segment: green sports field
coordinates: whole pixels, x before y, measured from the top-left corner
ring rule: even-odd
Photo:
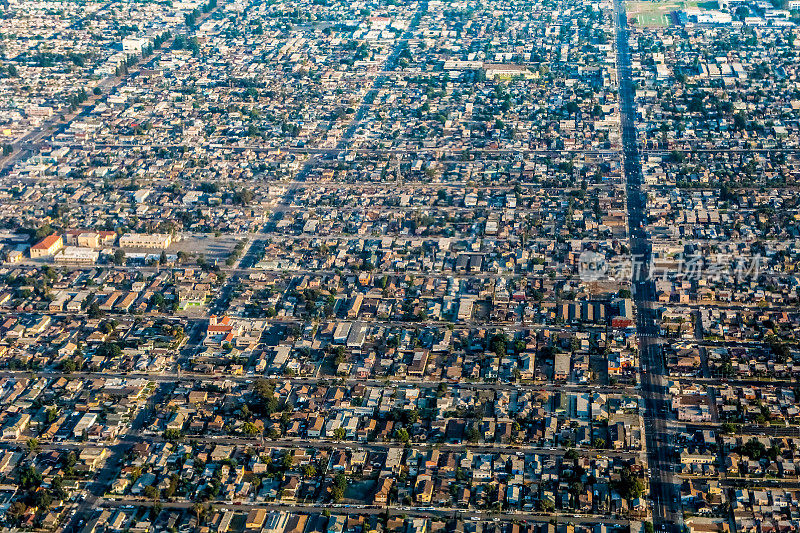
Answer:
[[[688,8],[715,9],[719,6],[716,1],[710,0],[659,0],[657,1],[638,1],[626,3],[626,8],[629,20],[639,27],[665,27],[672,24],[670,12]]]

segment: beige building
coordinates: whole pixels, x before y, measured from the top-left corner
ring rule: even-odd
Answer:
[[[509,64],[485,63],[484,67],[487,79],[506,78],[522,77],[526,79],[533,79],[538,78],[538,73],[531,71],[528,67],[523,65]]]
[[[266,509],[260,508],[258,509],[254,509],[249,512],[246,520],[245,527],[249,529],[254,529],[261,528],[266,520],[267,514]]]
[[[168,248],[172,241],[172,236],[168,234],[142,234],[126,233],[120,237],[119,242],[120,247],[125,248],[165,249]]]
[[[96,263],[99,257],[99,252],[87,247],[83,247],[67,246],[57,253],[54,258],[54,261],[65,264],[92,264]]]
[[[100,241],[100,234],[93,232],[87,232],[81,233],[77,236],[77,245],[80,247],[96,248],[99,247]]]
[[[57,252],[62,249],[64,245],[62,237],[56,234],[54,234],[44,238],[30,248],[30,254],[31,258],[40,258],[53,256]]]

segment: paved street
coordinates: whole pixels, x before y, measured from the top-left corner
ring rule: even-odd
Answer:
[[[639,338],[641,366],[641,390],[645,407],[645,424],[647,455],[650,472],[650,492],[653,505],[653,520],[656,531],[681,532],[682,514],[680,503],[680,485],[672,470],[671,434],[667,427],[670,411],[665,393],[665,377],[667,373],[663,363],[663,355],[657,339],[658,329],[655,319],[654,307],[655,291],[646,268],[634,270],[633,289],[637,312],[637,334]],[[644,195],[642,191],[642,172],[635,123],[636,109],[631,72],[631,55],[628,39],[629,35],[624,5],[621,0],[615,0],[617,68],[620,91],[622,135],[629,229],[632,255],[643,258],[643,264],[648,265],[651,259],[651,249],[647,233],[643,228],[646,219]]]
[[[463,508],[449,507],[436,508],[412,507],[391,505],[386,507],[376,506],[359,506],[344,504],[323,505],[309,504],[297,504],[293,505],[261,503],[255,504],[216,502],[210,502],[214,507],[244,511],[255,509],[281,510],[285,512],[315,512],[320,513],[326,511],[350,512],[368,515],[379,515],[442,518],[459,517],[464,520],[508,521],[549,522],[553,520],[553,516],[546,513],[531,513],[522,511],[514,513],[496,512],[488,512]],[[154,506],[152,501],[133,499],[110,499],[103,502],[103,507],[116,508],[127,506]],[[561,523],[585,524],[597,523],[600,517],[589,515],[576,514],[558,518]],[[189,502],[159,502],[162,508],[192,510],[193,503]],[[630,521],[610,518],[602,518],[602,522],[607,524],[628,525]]]

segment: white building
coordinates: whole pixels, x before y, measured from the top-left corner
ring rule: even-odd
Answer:
[[[91,248],[72,246],[67,246],[54,256],[54,261],[58,263],[69,264],[92,264],[96,263],[99,257],[99,252]]]
[[[164,249],[168,248],[172,241],[172,236],[168,234],[142,234],[126,233],[121,236],[119,240],[120,247],[125,248],[143,248]]]
[[[141,54],[145,47],[149,45],[149,40],[145,38],[137,37],[127,37],[123,39],[122,44],[123,52],[127,54]]]

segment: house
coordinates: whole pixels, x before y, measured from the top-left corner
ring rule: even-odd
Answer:
[[[5,426],[2,431],[2,438],[5,440],[13,440],[18,439],[28,426],[31,420],[31,415],[24,413],[17,417],[14,421]]]
[[[554,361],[554,372],[553,379],[557,381],[564,381],[568,379],[570,374],[571,360],[571,354],[560,352],[555,354]]]
[[[262,533],[283,533],[286,528],[289,521],[289,514],[278,511],[274,511],[269,513],[265,520],[261,518],[261,523],[263,526]],[[248,523],[250,523],[250,514],[248,514]],[[250,528],[251,526],[246,524],[246,527]],[[261,509],[261,511],[267,512],[265,510]],[[261,526],[254,526],[256,528]]]
[[[105,458],[107,455],[107,450],[102,447],[97,447],[91,446],[82,448],[79,455],[79,459],[85,463],[92,471],[96,470],[100,464]]]
[[[245,523],[245,527],[248,529],[257,529],[261,528],[264,524],[266,520],[267,516],[267,510],[262,508],[258,508],[256,509],[252,509],[248,514]]]
[[[433,494],[434,484],[430,475],[421,475],[417,477],[415,489],[415,498],[418,503],[430,503]]]
[[[377,489],[373,497],[373,503],[377,505],[387,505],[389,500],[389,496],[393,483],[393,479],[389,477],[383,477],[378,481],[377,485]]]

